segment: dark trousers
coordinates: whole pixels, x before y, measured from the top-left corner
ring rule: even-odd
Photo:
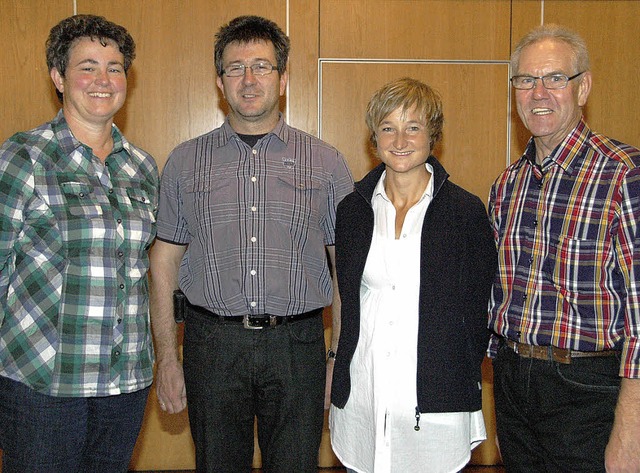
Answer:
[[[263,470],[268,473],[317,473],[318,455],[324,418],[325,359],[323,322],[321,316],[260,330],[249,330],[240,325],[219,323],[208,317],[188,310],[185,329],[183,358],[190,426],[196,449],[196,467],[199,472],[234,473],[246,473],[251,471],[254,445],[254,419],[257,418],[259,446],[262,454]]]
[[[109,473],[126,472],[142,422],[149,388],[133,393],[102,397],[85,398],[55,397],[41,394],[21,383],[0,376],[0,447],[3,451],[2,462],[2,473],[89,473],[100,472]]]
[[[502,343],[493,362],[494,376],[494,394],[499,445],[507,472],[604,472],[604,453],[612,428],[620,383],[619,373],[620,356],[574,358],[567,364],[521,357]]]

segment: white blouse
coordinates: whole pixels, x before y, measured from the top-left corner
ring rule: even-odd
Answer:
[[[343,410],[331,405],[330,416],[331,439],[333,450],[344,466],[360,473],[391,473],[458,472],[469,462],[472,449],[486,439],[486,434],[482,412],[422,413],[419,420],[419,430],[415,431],[417,398],[416,389],[419,283],[420,277],[420,239],[424,216],[433,196],[433,178],[429,183],[422,197],[407,213],[400,238],[395,240],[395,209],[385,193],[384,186],[385,172],[380,178],[372,198],[375,223],[373,239],[362,278],[360,291],[361,305],[360,332],[358,343],[350,368],[352,386],[349,399]],[[433,174],[431,166],[426,164],[427,169]]]

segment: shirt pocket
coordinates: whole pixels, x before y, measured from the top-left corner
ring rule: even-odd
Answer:
[[[141,220],[155,223],[156,217],[156,210],[153,203],[148,194],[143,188],[127,188],[126,193],[131,204],[133,214],[141,219]]]
[[[69,214],[74,217],[85,218],[83,219],[91,218],[102,217],[103,211],[94,194],[94,187],[88,183],[76,181],[61,182],[61,186],[67,205],[66,207]]]
[[[561,237],[549,246],[549,252],[544,264],[544,272],[563,301],[564,307],[577,315],[588,317],[593,314],[594,309],[598,304],[601,297],[602,273],[605,243],[592,240],[585,240],[565,237]]]
[[[276,194],[270,200],[270,205],[269,209],[272,215],[283,216],[292,216],[296,220],[305,220],[310,219],[310,223],[315,223],[316,228],[319,224],[322,216],[326,215],[327,209],[327,190],[320,180],[306,177],[304,178],[298,178],[297,176],[279,175],[273,190]]]

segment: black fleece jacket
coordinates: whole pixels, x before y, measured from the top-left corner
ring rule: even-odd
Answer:
[[[430,156],[427,161],[434,168],[434,197],[427,210],[422,230],[417,359],[417,399],[420,412],[444,412],[475,411],[481,409],[481,366],[488,343],[487,314],[489,295],[497,264],[496,247],[485,208],[481,200],[448,180],[448,174],[435,157]],[[360,284],[373,233],[374,217],[371,200],[374,189],[385,167],[382,163],[355,185],[355,190],[338,205],[336,231],[336,268],[341,301],[341,330],[334,369],[332,387],[332,403],[342,409],[348,400],[351,388],[349,367],[358,342],[360,317]]]

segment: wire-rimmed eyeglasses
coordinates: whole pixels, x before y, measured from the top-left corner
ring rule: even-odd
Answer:
[[[261,61],[248,66],[243,64],[233,64],[222,70],[223,74],[229,77],[237,77],[245,75],[247,68],[250,68],[253,74],[257,76],[264,76],[272,73],[273,70],[277,69],[277,67],[266,61]]]
[[[518,75],[511,77],[510,81],[513,87],[520,90],[529,90],[535,88],[537,82],[540,78],[545,89],[555,90],[566,88],[569,82],[587,71],[582,71],[572,76],[568,76],[564,74],[551,74],[544,76],[540,76]]]

